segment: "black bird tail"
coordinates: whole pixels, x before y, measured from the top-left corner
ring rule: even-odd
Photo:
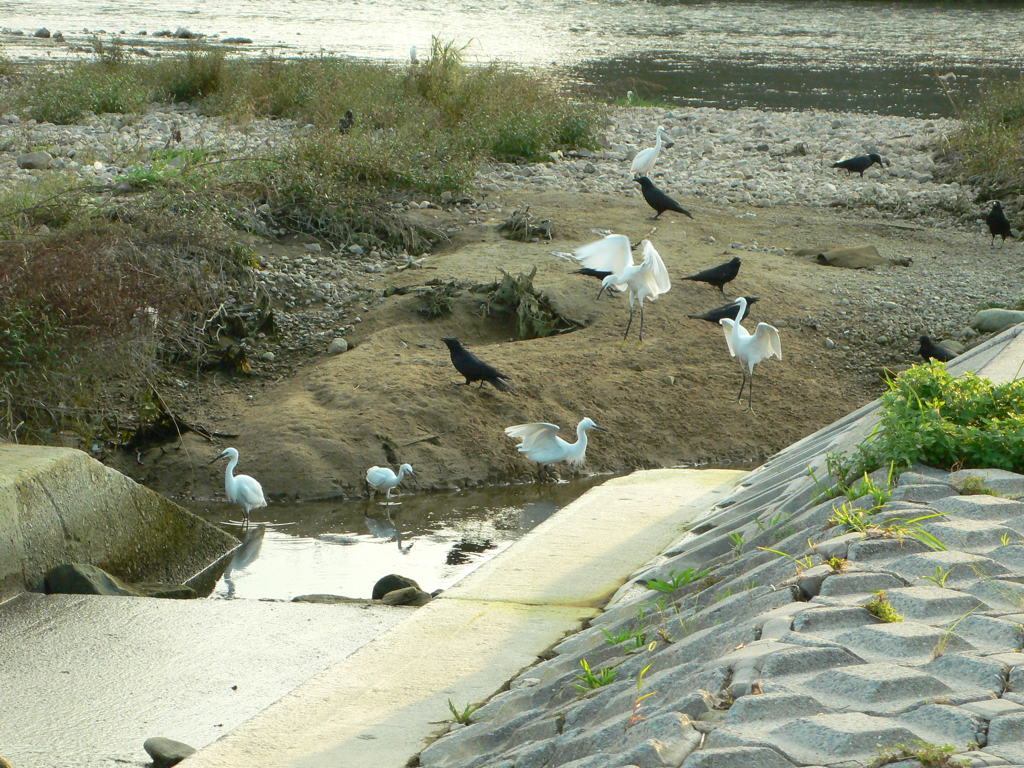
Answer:
[[[514,386],[503,377],[497,377],[489,381],[494,387],[500,391],[505,392],[510,391]]]

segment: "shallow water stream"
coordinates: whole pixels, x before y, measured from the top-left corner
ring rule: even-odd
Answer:
[[[408,493],[394,496],[392,506],[366,500],[331,503],[275,504],[254,512],[252,520],[270,524],[253,526],[247,531],[229,523],[228,529],[244,541],[210,597],[289,600],[297,595],[323,593],[370,599],[374,582],[392,572],[416,579],[425,591],[447,588],[469,571],[494,556],[566,504],[608,477],[602,475],[557,485],[509,486],[444,493]],[[240,520],[237,507],[221,503],[191,504],[193,511],[216,524]]]
[[[26,36],[42,26],[86,41],[90,33],[135,36],[141,45],[153,45],[152,32],[181,28],[221,38],[243,36],[254,41],[245,50],[291,55],[325,52],[374,59],[407,60],[412,45],[425,57],[433,34],[467,45],[466,58],[479,61],[503,60],[526,66],[555,67],[593,96],[624,98],[627,90],[654,101],[726,107],[817,108],[926,116],[951,114],[955,111],[934,76],[955,71],[958,90],[969,96],[985,78],[999,80],[1019,76],[1024,57],[1024,2],[872,2],[868,0],[803,0],[747,2],[728,0],[683,0],[672,4],[634,0],[505,0],[450,3],[439,0],[226,0],[216,3],[191,0],[175,4],[149,0],[0,0],[0,27],[27,32],[22,38],[0,33],[0,41],[11,56],[47,56],[63,50],[60,46]]]

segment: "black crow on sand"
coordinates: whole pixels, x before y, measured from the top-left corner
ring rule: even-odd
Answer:
[[[693,275],[683,277],[679,279],[703,282],[716,286],[724,297],[724,290],[723,286],[727,283],[732,281],[737,275],[739,271],[742,260],[738,256],[733,258],[729,261],[714,267],[704,270]]]
[[[509,391],[512,387],[506,376],[465,349],[457,338],[441,338],[450,351],[451,362],[458,372],[465,377],[467,385],[479,380],[481,388],[485,380],[501,391]]]
[[[652,218],[657,219],[666,210],[678,212],[683,214],[692,219],[694,217],[671,197],[654,185],[650,178],[644,176],[635,179],[641,186],[642,194],[646,202],[656,211],[656,215]]]
[[[739,309],[739,305],[734,301],[722,306],[707,311],[701,314],[689,314],[688,317],[692,319],[701,319],[719,326],[719,321],[724,318],[729,318],[738,322],[741,321],[750,314],[750,305],[760,300],[757,296],[746,296],[747,307],[743,316],[737,319],[737,313]]]

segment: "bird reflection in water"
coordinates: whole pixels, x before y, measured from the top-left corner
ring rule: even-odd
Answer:
[[[234,571],[243,570],[255,561],[261,550],[266,527],[260,523],[247,528],[241,544],[235,551],[222,577],[227,588],[226,598],[234,598],[236,589],[234,580],[232,576]]]
[[[403,539],[402,533],[391,517],[390,510],[387,510],[387,514],[386,518],[380,518],[364,515],[364,521],[371,535],[391,541],[396,541],[398,549],[402,554],[408,554],[415,543],[411,541],[403,547],[402,543]]]

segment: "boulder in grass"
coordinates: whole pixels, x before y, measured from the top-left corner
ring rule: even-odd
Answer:
[[[17,157],[16,162],[19,168],[31,170],[43,170],[49,167],[54,158],[47,152],[41,151],[23,154]]]
[[[155,768],[170,768],[196,752],[196,749],[182,742],[164,737],[151,737],[145,741],[143,747],[152,759],[152,763]]]
[[[396,574],[390,574],[377,581],[372,590],[372,599],[376,600],[381,599],[390,592],[407,588],[412,587],[420,589],[419,584],[413,579]]]

